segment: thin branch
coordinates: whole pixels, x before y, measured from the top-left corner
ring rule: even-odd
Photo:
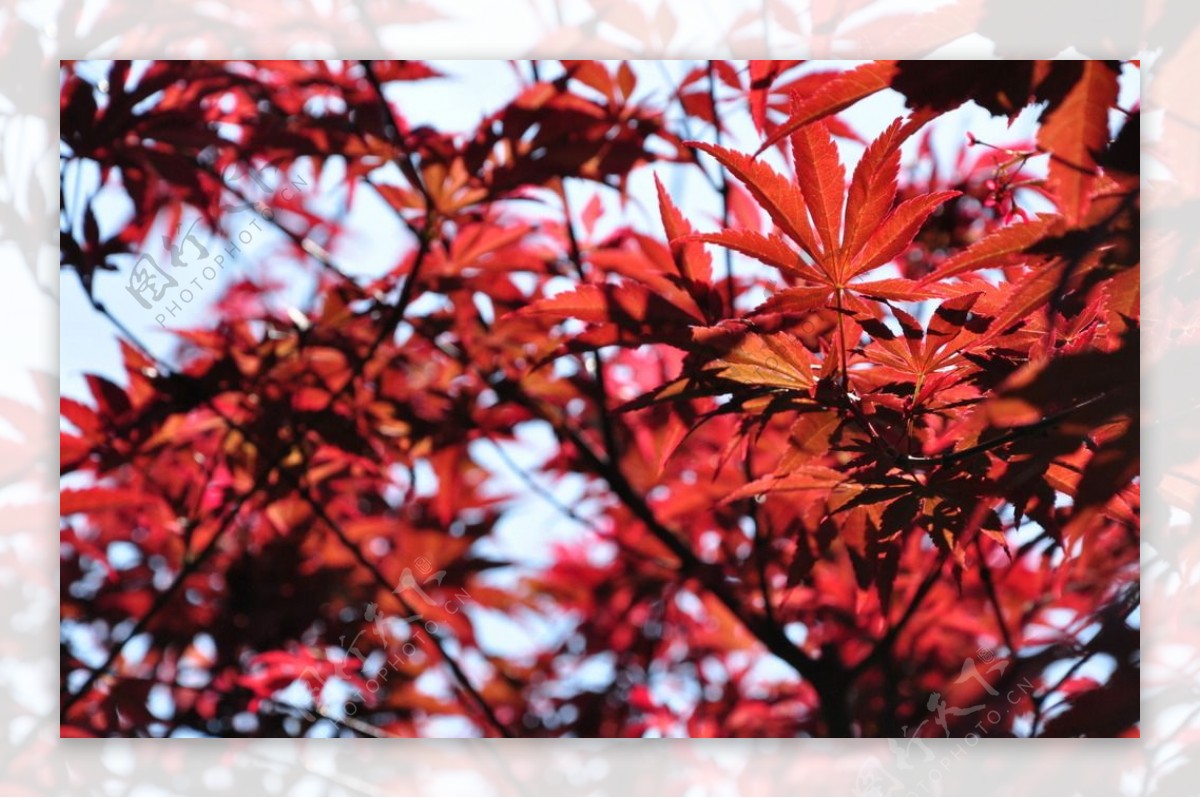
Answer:
[[[185,561],[182,568],[165,590],[158,594],[148,610],[121,641],[113,646],[101,664],[89,669],[89,674],[79,689],[62,700],[60,708],[60,717],[64,719],[73,706],[84,696],[89,694],[99,677],[107,673],[129,642],[146,630],[153,619],[167,607],[189,577],[198,571],[217,550],[218,545],[246,502],[259,491],[273,470],[264,471],[252,489],[240,496],[229,515],[229,520],[222,523],[219,529],[201,551],[189,560]]]
[[[975,538],[975,547],[979,560],[980,576],[995,616],[998,627],[1005,645],[1011,656],[1015,656],[1017,652],[1012,635],[1004,618],[999,598],[990,568],[986,560],[986,554],[982,545],[982,535]]]
[[[411,627],[416,625],[412,619],[421,617],[414,607],[394,589],[392,584],[375,563],[368,559],[340,525],[330,515],[323,504],[314,497],[309,488],[289,472],[284,472],[285,477],[318,517],[324,522],[343,546],[364,569],[368,571],[379,586],[395,597],[405,615],[404,619]],[[505,737],[514,737],[513,733],[497,717],[494,710],[470,680],[457,662],[450,656],[442,639],[438,634],[426,628],[425,632],[459,685],[474,701],[493,727]]]
[[[396,738],[397,736],[382,728],[350,716],[345,716],[341,718],[334,718],[321,709],[320,705],[316,701],[310,710],[275,698],[263,700],[261,705],[267,709],[276,708],[289,717],[299,717],[303,719],[307,716],[315,716],[334,724],[348,728],[368,738]]]
[[[344,282],[357,286],[356,281],[333,261],[332,255],[320,244],[306,234],[296,233],[282,223],[274,209],[262,201],[252,200],[238,187],[230,183],[210,164],[199,162],[199,168],[221,184],[223,188],[241,201],[251,206],[257,215],[282,234],[323,268],[335,275]]]
[[[599,455],[579,432],[542,407],[540,403],[525,393],[518,384],[505,379],[492,387],[501,395],[510,398],[553,426],[558,434],[569,440],[592,469],[602,477],[616,496],[679,561],[682,571],[688,576],[696,579],[710,592],[771,652],[790,665],[803,677],[817,684],[828,684],[832,675],[830,662],[812,658],[792,643],[780,629],[747,611],[730,589],[719,569],[699,559],[687,544],[683,534],[667,527],[659,520],[640,493],[632,487],[615,464]]]
[[[686,140],[695,140],[696,138],[691,127],[687,110],[683,107],[680,95],[677,91],[672,93],[668,102],[678,104],[680,108],[680,115],[678,122]],[[713,190],[719,193],[721,189],[717,179],[711,176],[700,160],[695,151],[689,151],[698,170],[705,180]],[[659,60],[654,62],[658,67],[659,71],[667,84],[673,84],[676,78],[670,74],[663,61]],[[669,103],[664,109],[664,115],[670,110]]]
[[[1035,710],[1031,726],[1031,736],[1036,736],[1046,708],[1045,701],[1064,684],[1077,673],[1082,666],[1093,657],[1104,652],[1099,649],[1091,649],[1082,653],[1080,658],[1069,668],[1057,682],[1032,698]],[[1134,585],[1134,589],[1126,592],[1101,612],[1105,616],[1104,625],[1108,625],[1114,622],[1127,623],[1129,615],[1140,606],[1140,590]],[[1098,638],[1104,630],[1096,634]]]
[[[1034,712],[1030,728],[1030,736],[1036,737],[1046,709],[1045,701],[1067,681],[1075,675],[1081,667],[1101,652],[1097,650],[1091,650],[1083,653],[1077,661],[1073,663],[1057,682],[1040,694],[1033,697]]]
[[[594,520],[582,516],[574,510],[564,504],[549,490],[535,480],[533,476],[514,461],[499,443],[490,437],[485,436],[484,440],[491,443],[497,454],[509,470],[523,482],[526,486],[551,507],[569,520],[596,531],[601,531],[599,527]]]
[[[591,367],[595,374],[595,392],[594,401],[597,406],[605,452],[609,459],[615,460],[619,457],[615,423],[609,409],[609,395],[604,361],[598,348],[590,350]],[[569,257],[581,282],[585,281],[586,275],[581,248],[575,229],[565,182],[561,187],[565,227],[567,235]]]
[[[855,676],[860,675],[868,667],[886,654],[894,644],[938,580],[943,566],[947,558],[947,553],[942,553],[914,593],[909,603],[896,623],[892,625],[867,656],[850,670]]]
[[[436,205],[417,168],[411,154],[400,137],[401,124],[384,92],[382,84],[370,60],[360,60],[365,76],[374,90],[381,105],[385,111],[385,133],[396,149],[396,162],[405,176],[423,197],[426,211],[426,227],[429,227],[428,215],[435,211]]]
[[[124,336],[126,340],[144,356],[153,362],[160,370],[169,375],[175,371],[168,363],[152,353],[150,349],[119,319],[108,309],[106,305],[89,292],[87,292],[91,306],[105,318]]]
[[[713,60],[708,60],[707,65],[708,96],[712,108],[715,143],[718,147],[723,146],[723,131],[716,98],[716,79]],[[718,169],[719,191],[722,205],[721,220],[722,229],[729,229],[730,205],[730,189],[727,176],[724,169]],[[736,295],[733,268],[733,250],[723,246],[725,265],[725,278],[730,312],[733,313]]]
[[[848,359],[846,335],[844,327],[843,289],[839,287],[835,291],[838,326],[837,333],[840,350],[840,361],[843,393],[849,394]],[[851,401],[847,395],[847,402]]]
[[[1107,397],[1108,393],[1102,393],[1063,410],[1052,414],[1036,422],[1027,425],[1016,427],[997,437],[967,448],[933,456],[920,456],[902,455],[897,458],[896,464],[901,467],[912,466],[929,466],[944,465],[990,451],[1003,445],[1051,426],[1072,413],[1096,403]]]
[[[766,539],[764,535],[763,522],[758,513],[758,503],[752,500],[748,504],[748,516],[754,526],[753,552],[764,610],[767,622],[777,627],[778,625],[774,610],[774,603],[772,599],[767,567]],[[751,461],[751,451],[747,450],[746,458],[743,462],[743,472],[748,484],[756,480]]]

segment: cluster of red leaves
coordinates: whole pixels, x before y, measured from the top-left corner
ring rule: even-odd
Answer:
[[[64,208],[63,259],[92,295],[163,220],[173,231],[189,213],[220,230],[230,165],[320,173],[336,160],[349,196],[371,190],[392,210],[408,242],[393,269],[357,282],[333,261],[339,223],[299,200],[267,218],[289,244],[298,269],[313,263],[322,276],[312,306],[286,314],[227,297],[210,326],[183,331],[175,369],[124,341],[125,385],[90,376],[91,403],[63,398],[62,491],[63,733],[302,735],[333,717],[351,734],[428,735],[449,715],[480,735],[743,736],[952,734],[1091,736],[1136,733],[1138,701],[1138,112],[1116,107],[1120,65],[1100,62],[874,62],[842,72],[799,62],[706,63],[688,72],[657,107],[631,64],[569,61],[522,64],[523,89],[463,134],[407,124],[402,84],[439,77],[420,62],[155,62],[134,78],[127,63],[112,64],[101,87],[80,64],[63,66],[63,163],[97,162],[108,187],[129,195],[133,219],[105,240],[90,205]],[[516,505],[491,488],[494,451],[536,426],[554,443],[534,475],[508,464],[581,531],[528,563],[498,562],[495,530]],[[947,170],[902,170],[902,145],[912,138],[924,163],[934,158],[926,133],[940,116],[970,101],[997,115],[1040,113],[1035,144],[962,156]],[[626,221],[600,198],[631,199],[629,177],[654,163],[707,180],[723,208],[713,233],[658,185],[658,234]],[[886,88],[902,93],[911,112],[867,143],[838,113]],[[520,653],[503,654],[480,639],[504,619],[534,629]],[[581,505],[563,507],[538,481],[583,476]],[[763,136],[745,151],[727,145],[739,113]],[[837,140],[866,145],[849,172]],[[331,680],[345,683],[350,700],[328,708]],[[265,289],[249,280],[229,290],[239,298]],[[579,190],[595,194],[581,211],[568,202]],[[962,711],[933,715],[934,697]],[[1026,161],[1048,160],[1043,180]]]

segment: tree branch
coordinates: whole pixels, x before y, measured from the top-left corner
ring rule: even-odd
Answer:
[[[1107,397],[1108,393],[1103,393],[1030,424],[1013,428],[1008,432],[989,440],[967,448],[933,456],[921,456],[901,455],[897,457],[896,464],[901,467],[914,466],[928,466],[945,465],[980,454],[986,453],[1003,445],[1051,426],[1072,413],[1096,403]]]
[[[976,552],[979,558],[980,576],[990,603],[994,613],[1001,636],[1011,656],[1017,656],[1017,650],[1003,615],[999,599],[990,568],[986,561],[986,554],[983,548],[981,536],[976,536],[975,543]]]
[[[947,553],[942,553],[918,587],[909,603],[898,620],[877,643],[870,653],[850,669],[851,673],[858,676],[868,667],[876,662],[889,651],[912,618],[938,579],[947,557]]]
[[[606,455],[615,461],[619,456],[615,424],[608,407],[609,395],[603,359],[598,348],[589,350],[592,369],[595,374],[595,401]],[[565,183],[560,182],[561,194],[563,205],[565,228],[567,235],[569,257],[582,284],[585,280],[586,276],[581,249],[575,229]]]
[[[60,718],[65,719],[68,713],[82,697],[89,694],[99,677],[107,673],[128,643],[134,638],[146,631],[152,621],[167,607],[189,577],[198,571],[217,550],[218,545],[246,502],[259,491],[273,469],[264,472],[254,487],[238,499],[229,515],[229,520],[224,522],[201,551],[185,562],[168,587],[156,596],[150,607],[123,639],[112,647],[105,659],[100,665],[89,669],[89,674],[79,689],[62,700],[60,707]]]
[[[718,568],[699,559],[685,542],[682,534],[662,524],[640,494],[630,484],[616,465],[600,456],[578,432],[541,407],[539,402],[526,394],[518,384],[505,378],[492,386],[498,393],[516,402],[554,427],[557,433],[571,442],[591,468],[605,481],[616,496],[679,561],[684,574],[699,581],[767,650],[785,662],[811,683],[822,697],[822,708],[832,736],[851,736],[849,720],[840,704],[847,675],[840,666],[825,659],[816,659],[803,652],[775,625],[747,611],[732,591]]]
[[[421,615],[400,593],[396,592],[390,581],[350,538],[340,524],[332,518],[322,503],[316,500],[307,486],[288,472],[284,472],[285,476],[312,510],[334,534],[337,539],[362,567],[368,571],[379,586],[395,597],[405,615],[404,619],[411,627],[415,627],[414,618],[420,619]],[[457,662],[449,655],[444,642],[438,634],[426,628],[425,632],[459,685],[471,698],[493,727],[504,737],[514,736],[504,723],[500,721],[494,710],[470,680]]]

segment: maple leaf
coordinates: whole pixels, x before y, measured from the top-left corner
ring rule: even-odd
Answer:
[[[1084,61],[1082,65],[1082,74],[1058,106],[1047,112],[1047,118],[1038,133],[1038,145],[1051,153],[1048,182],[1057,199],[1061,212],[1069,223],[1078,224],[1087,213],[1090,197],[1089,188],[1095,182],[1098,172],[1098,160],[1108,141],[1108,112],[1117,100],[1118,78],[1116,65],[1098,61]]]
[[[943,374],[933,382],[926,382],[930,378],[961,361],[965,350],[976,344],[991,325],[992,320],[986,316],[972,315],[971,311],[982,292],[971,292],[943,302],[934,311],[927,330],[914,318],[898,308],[892,310],[903,332],[897,336],[886,326],[872,319],[860,321],[873,340],[863,350],[868,359],[885,367],[888,372],[916,384],[911,404],[922,405],[936,392],[945,390],[955,382],[971,377],[971,367],[961,368],[954,372]]]
[[[60,514],[68,515],[142,506],[149,503],[153,503],[153,499],[136,490],[115,488],[96,488],[69,489],[63,490],[60,495]]]
[[[796,180],[794,184],[764,163],[736,151],[700,142],[690,143],[714,157],[744,183],[775,224],[799,251],[793,251],[777,233],[765,235],[752,231],[727,231],[684,238],[722,245],[755,258],[791,277],[810,283],[777,291],[756,313],[801,312],[846,302],[848,293],[874,298],[922,299],[937,295],[923,291],[916,284],[893,279],[885,286],[864,286],[854,280],[894,259],[907,249],[924,222],[940,205],[959,195],[959,191],[937,191],[907,199],[894,207],[901,145],[928,117],[917,116],[906,121],[898,119],[870,145],[858,165],[847,193],[844,169],[828,130],[820,123],[799,127],[792,135]]]
[[[699,329],[694,332],[696,342],[707,348],[715,348],[721,350],[721,355],[707,362],[706,369],[714,369],[716,376],[736,382],[799,391],[810,389],[813,385],[814,360],[809,352],[792,337],[785,333],[761,334],[750,332],[743,335],[734,333],[732,345],[728,345],[729,334],[723,329],[712,334],[707,330]]]
[[[896,61],[874,61],[837,75],[828,80],[824,87],[807,98],[798,107],[794,107],[791,116],[770,135],[758,150],[757,155],[806,125],[842,111],[856,102],[889,86],[896,72]]]
[[[781,74],[803,63],[803,61],[751,60],[748,65],[749,77],[749,101],[751,116],[757,129],[761,132],[766,128],[768,101],[772,85]]]
[[[936,270],[921,280],[922,284],[936,283],[950,277],[969,272],[1008,266],[1029,257],[1029,250],[1040,241],[1062,229],[1061,218],[1055,215],[1043,215],[1033,220],[1001,227],[962,251],[949,258]]]
[[[729,321],[713,327],[692,327],[690,343],[682,345],[689,353],[683,364],[683,375],[621,406],[621,413],[639,409],[661,402],[721,395],[732,391],[740,402],[749,397],[771,392],[781,392],[796,400],[808,394],[815,385],[818,365],[811,353],[793,336],[786,332],[761,333],[742,322]]]
[[[630,345],[647,340],[679,344],[690,339],[690,327],[704,324],[720,314],[722,299],[712,285],[711,257],[690,240],[694,231],[671,201],[661,183],[656,181],[661,216],[669,240],[678,241],[669,250],[643,237],[633,237],[639,251],[603,249],[588,253],[593,263],[625,278],[621,284],[583,285],[571,291],[541,300],[519,311],[517,315],[527,317],[574,318],[596,326],[585,334],[574,338],[573,347],[620,343]]]

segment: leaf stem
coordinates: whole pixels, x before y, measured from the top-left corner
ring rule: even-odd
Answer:
[[[839,286],[835,291],[836,310],[838,317],[838,335],[840,350],[840,358],[842,382],[842,390],[847,396],[848,402],[850,390],[849,386],[847,341],[844,326],[843,287]]]

